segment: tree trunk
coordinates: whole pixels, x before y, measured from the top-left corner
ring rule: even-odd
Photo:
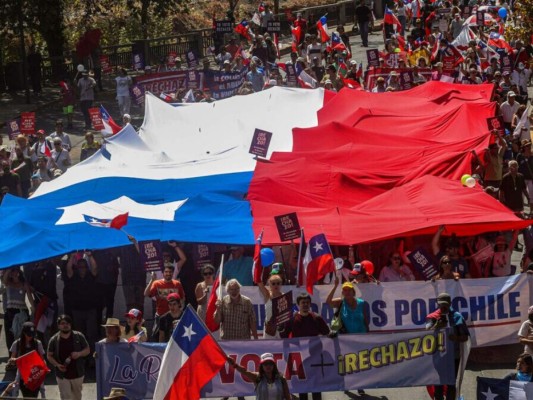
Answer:
[[[150,4],[150,0],[142,0],[141,5],[141,26],[143,39],[148,39],[148,9]]]
[[[56,79],[63,77],[66,71],[64,61],[64,47],[65,41],[63,19],[63,4],[61,0],[38,0],[39,19],[39,23],[36,28],[41,34],[47,45],[48,51],[52,66],[52,77]]]

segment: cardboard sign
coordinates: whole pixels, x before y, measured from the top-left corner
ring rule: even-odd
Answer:
[[[267,32],[272,34],[273,33],[281,33],[281,22],[279,21],[268,21],[267,24]]]
[[[438,268],[435,263],[433,259],[427,252],[424,248],[420,247],[413,251],[407,256],[413,266],[423,275],[426,280],[430,279],[438,273]]]
[[[477,26],[483,26],[484,24],[485,16],[485,12],[483,11],[477,11],[476,14],[476,22]]]
[[[186,53],[186,59],[188,67],[189,68],[196,68],[198,65],[198,59],[194,51],[191,50]]]
[[[406,90],[411,89],[414,85],[414,79],[413,72],[411,71],[404,71],[400,73],[400,85],[402,89],[402,90]]]
[[[95,108],[91,108],[88,110],[90,115],[91,120],[94,130],[100,130],[105,129],[105,127],[102,121],[102,119],[99,108],[93,107]]]
[[[234,28],[233,23],[233,22],[225,20],[221,20],[223,21],[215,21],[215,32],[218,33],[232,33]]]
[[[509,72],[509,74],[512,70],[512,66],[511,59],[509,56],[509,55],[506,54],[504,55],[500,55],[500,63],[502,72]]]
[[[143,70],[145,67],[144,58],[142,54],[140,53],[136,53],[132,54],[132,59],[133,69],[136,70]]]
[[[391,68],[398,68],[399,54],[397,53],[393,53],[385,55],[384,59],[385,63],[385,66]]]
[[[24,134],[34,134],[35,132],[35,112],[23,112],[22,114],[21,112],[20,132]]]
[[[100,55],[99,59],[101,67],[102,73],[107,74],[111,73],[112,71],[112,67],[110,61],[109,56],[105,55]]]
[[[250,148],[249,153],[256,155],[260,157],[266,157],[268,152],[268,148],[272,137],[272,132],[270,132],[258,129],[255,129]]]
[[[437,10],[437,13],[442,16],[446,16],[450,14],[451,12],[451,8],[441,8]]]
[[[195,265],[197,269],[201,270],[205,264],[212,263],[212,253],[210,250],[210,245],[203,243],[200,243],[193,245],[193,260]]]
[[[369,66],[378,67],[380,66],[379,56],[379,52],[378,49],[370,49],[366,51],[367,55],[367,59],[368,63]]]
[[[487,118],[487,124],[489,131],[497,130],[503,137],[505,134],[505,129],[503,123],[503,118],[504,117],[500,116],[499,117],[495,117]]]
[[[288,86],[292,87],[296,87],[297,85],[297,76],[295,66],[292,64],[286,64],[286,68],[287,80]]]
[[[20,126],[20,122],[19,118],[14,120],[10,121],[6,124],[8,132],[8,136],[10,140],[15,140],[16,137],[21,133]]]
[[[443,69],[446,70],[453,70],[455,67],[455,57],[451,56],[444,56],[442,59],[443,65]]]
[[[139,106],[144,106],[145,96],[144,88],[138,84],[134,84],[130,89],[131,95],[135,103]]]
[[[141,262],[147,272],[158,271],[162,271],[163,267],[163,260],[162,255],[161,244],[159,240],[154,240],[152,241],[142,241],[138,242],[140,254]]]
[[[280,296],[272,299],[272,317],[277,325],[280,325],[288,321],[292,318],[293,303],[292,290]]]
[[[296,213],[287,214],[274,217],[276,224],[279,236],[281,241],[287,241],[300,238],[301,232],[298,219]]]

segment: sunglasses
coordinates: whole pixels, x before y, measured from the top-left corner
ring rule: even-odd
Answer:
[[[451,264],[451,261],[447,260],[442,262],[443,266],[445,264]]]
[[[202,276],[209,276],[213,275],[213,272],[206,272],[202,274],[204,275]]]

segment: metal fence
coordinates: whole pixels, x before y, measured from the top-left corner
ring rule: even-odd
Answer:
[[[198,56],[202,57],[208,54],[208,49],[214,46],[213,30],[209,28],[195,31],[185,34],[163,37],[114,46],[101,47],[101,54],[108,56],[110,65],[115,69],[120,67],[131,68],[133,52],[142,47],[146,65],[157,65],[162,58],[166,58],[170,52],[174,52],[179,55],[183,55],[191,50],[196,52]],[[355,2],[351,0],[347,0],[331,4],[305,8],[298,11],[308,20],[310,25],[315,23],[321,16],[327,14],[328,23],[330,27],[340,24],[354,23]],[[77,61],[67,61],[47,58],[43,60],[42,75],[43,80],[54,80],[61,79],[63,75],[72,76],[75,72]],[[0,67],[0,73],[5,72],[4,82],[8,83],[21,80],[21,63],[10,63],[13,65]],[[282,35],[290,36],[290,23],[285,13],[277,15],[277,19],[281,22]],[[53,60],[57,66],[53,69]]]

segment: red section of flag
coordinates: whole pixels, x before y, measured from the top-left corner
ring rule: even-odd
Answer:
[[[254,252],[253,276],[253,282],[256,284],[262,282],[262,270],[263,268],[261,260],[261,245],[263,233],[262,231],[257,239]]]
[[[43,153],[46,157],[50,158],[52,156],[51,151],[47,144],[46,139],[41,146],[41,153]]]
[[[47,373],[50,371],[41,356],[34,350],[16,359],[17,367],[20,373],[21,378],[28,389],[34,391],[40,388],[41,384],[43,383]]]
[[[110,227],[116,229],[120,230],[122,227],[126,225],[128,221],[128,217],[129,213],[124,213],[126,214],[121,214],[113,218],[110,223]]]
[[[251,36],[249,31],[248,22],[245,20],[243,20],[243,21],[235,26],[234,31],[245,38],[249,40],[251,39]]]
[[[216,323],[214,319],[214,313],[216,309],[216,303],[218,299],[218,294],[217,296],[218,289],[220,285],[220,278],[221,277],[217,276],[212,288],[210,296],[208,302],[206,312],[206,317],[205,321],[206,325],[211,332],[215,332],[220,328],[220,324]]]
[[[46,318],[45,313],[49,305],[49,300],[48,296],[44,295],[43,295],[35,311],[34,320],[34,324],[37,330],[37,331],[45,333],[46,327],[42,322],[46,320]]]

